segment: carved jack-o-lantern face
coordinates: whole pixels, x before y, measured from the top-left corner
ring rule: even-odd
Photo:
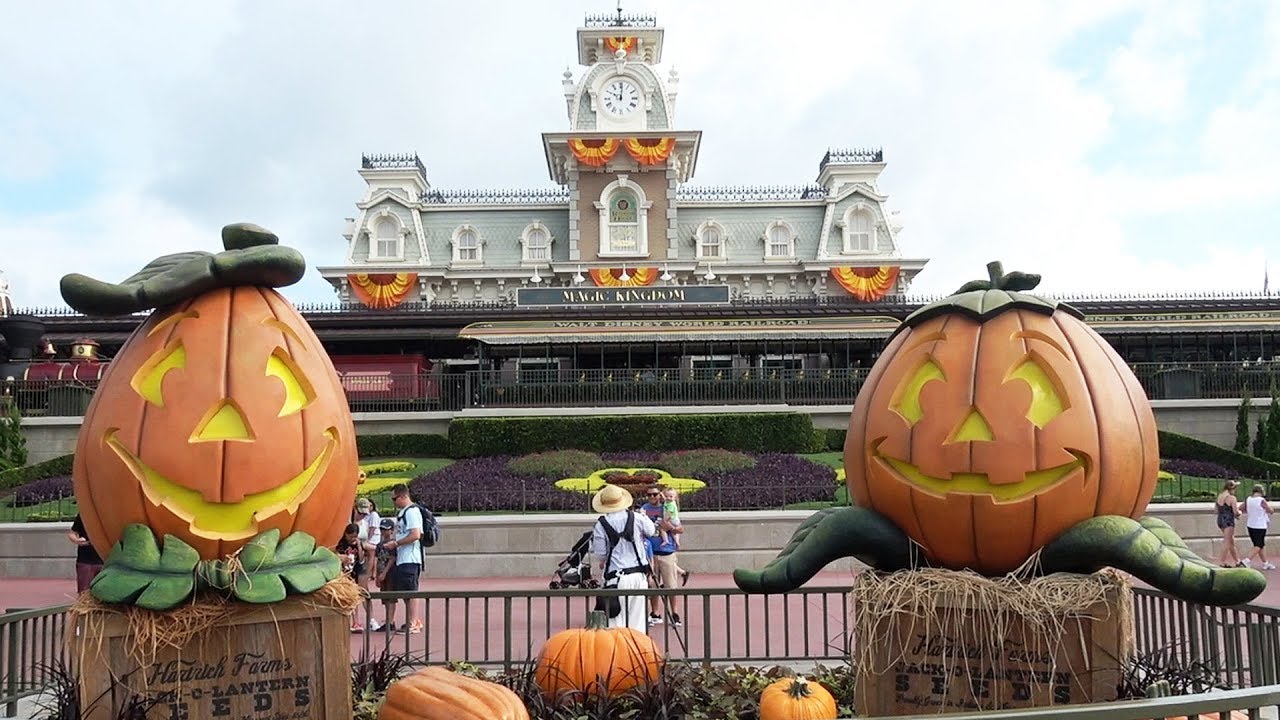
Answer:
[[[335,543],[347,520],[357,472],[353,425],[335,371],[314,334],[290,304],[273,291],[250,286],[211,291],[175,308],[156,313],[132,337],[113,362],[85,417],[73,474],[84,521],[100,552],[109,551],[128,523],[147,523],[156,533],[178,535],[209,558],[231,552],[253,536],[275,527],[285,536],[296,529],[310,533],[322,544]]]
[[[1038,548],[1082,520],[1104,514],[1140,516],[1153,491],[1158,457],[1153,416],[1137,379],[1100,336],[1072,315],[1010,309],[980,322],[958,313],[940,314],[900,332],[878,360],[856,402],[846,448],[846,469],[855,502],[883,513],[905,530],[937,564],[995,574],[1017,569]]]

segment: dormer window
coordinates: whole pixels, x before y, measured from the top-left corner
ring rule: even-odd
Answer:
[[[403,259],[403,242],[405,232],[398,218],[389,211],[384,211],[374,218],[372,225],[373,229],[369,260],[398,260]]]
[[[725,259],[725,232],[722,226],[712,221],[707,221],[700,227],[695,235],[696,255],[697,259],[716,260]]]
[[[781,220],[776,220],[767,227],[764,235],[765,253],[766,259],[789,259],[794,258],[794,250],[795,232],[789,224]]]
[[[847,254],[875,252],[877,239],[875,224],[875,215],[871,208],[861,202],[850,207],[846,212],[843,219],[843,252]]]
[[[453,259],[455,263],[462,263],[479,264],[482,260],[482,242],[478,232],[473,226],[463,225],[456,229],[451,240],[453,247]]]
[[[601,233],[599,255],[603,257],[647,257],[647,213],[652,203],[647,201],[642,188],[628,180],[626,175],[620,175],[618,180],[605,187],[598,201],[594,203],[600,214]]]
[[[521,241],[523,248],[523,262],[540,263],[548,262],[551,258],[550,249],[553,239],[548,229],[540,223],[535,221],[526,227],[521,236]]]

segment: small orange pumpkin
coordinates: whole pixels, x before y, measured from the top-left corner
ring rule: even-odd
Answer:
[[[389,687],[378,715],[379,720],[529,720],[530,716],[519,696],[504,686],[459,674],[440,667],[428,667],[395,682]]]
[[[766,687],[760,698],[760,720],[834,720],[837,716],[837,704],[831,693],[822,685],[797,677],[778,680]]]
[[[1154,491],[1159,460],[1154,415],[1141,385],[1124,361],[1071,307],[1019,291],[1034,288],[1040,276],[1008,273],[992,262],[991,279],[967,284],[955,295],[922,308],[906,318],[872,368],[852,410],[844,457],[850,494],[856,504],[882,513],[919,545],[934,565],[995,575],[1015,570],[1040,548],[1080,522],[1102,514],[1140,518]]]
[[[319,339],[292,305],[270,287],[240,286],[215,289],[157,311],[135,331],[114,359],[87,411],[78,440],[72,475],[80,510],[94,548],[105,558],[131,522],[148,525],[158,537],[169,533],[187,542],[207,560],[233,552],[254,536],[275,528],[284,537],[297,530],[311,534],[322,547],[336,543],[349,519],[358,469],[353,422],[337,375]]]
[[[535,681],[546,696],[553,701],[566,692],[613,696],[656,681],[660,674],[663,661],[661,653],[651,638],[628,627],[608,628],[605,614],[598,611],[589,612],[586,628],[564,630],[549,638],[540,653],[535,670]]]

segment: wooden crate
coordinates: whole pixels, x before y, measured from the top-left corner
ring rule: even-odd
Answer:
[[[928,626],[908,612],[874,618],[855,605],[853,613],[859,639],[874,638],[870,667],[858,667],[855,694],[858,715],[882,716],[1039,707],[1115,700],[1123,663],[1135,651],[1131,617],[1131,589],[1124,584],[1111,588],[1105,601],[1066,621],[1064,632],[1050,634],[1015,617],[1007,622],[1002,653],[991,652],[990,629],[975,627],[973,610],[950,605],[944,597],[934,602],[941,621]]]
[[[276,720],[349,720],[351,716],[350,616],[342,611],[309,607],[296,599],[277,604],[261,606],[243,605],[244,609],[191,641],[185,648],[160,651],[151,664],[142,668],[127,650],[128,623],[123,615],[103,612],[81,623],[72,648],[80,662],[80,694],[85,707],[101,697],[94,708],[83,716],[87,720],[109,720],[132,693],[162,698],[147,717],[169,720],[208,720],[270,717]]]

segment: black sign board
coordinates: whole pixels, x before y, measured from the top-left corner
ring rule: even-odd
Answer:
[[[601,287],[579,288],[558,287],[540,288],[518,288],[516,299],[517,306],[611,306],[624,307],[695,304],[699,305],[728,304],[730,297],[730,290],[728,285],[696,285],[690,286],[629,287]]]

